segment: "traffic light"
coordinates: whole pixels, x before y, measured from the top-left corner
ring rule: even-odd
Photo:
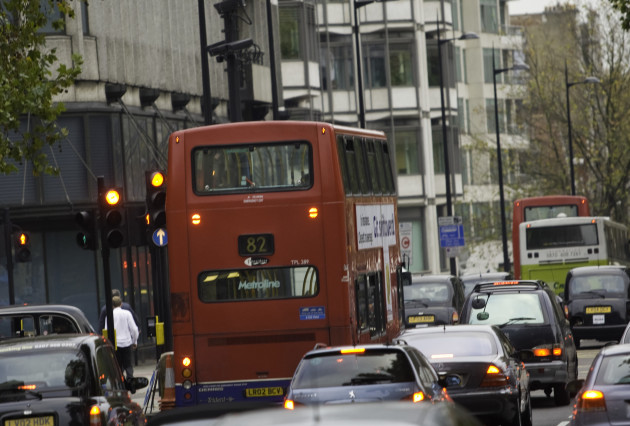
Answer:
[[[157,171],[149,171],[145,173],[146,179],[146,222],[148,230],[155,230],[164,227],[166,224],[165,201],[166,197],[166,181],[164,173]]]
[[[123,206],[122,193],[122,188],[99,188],[99,202],[102,231],[102,241],[104,247],[114,248],[118,248],[127,244],[127,233],[125,219],[125,211]]]
[[[30,235],[26,232],[20,231],[15,236],[15,258],[16,262],[27,262],[31,260],[30,241]]]
[[[98,241],[97,234],[98,230],[96,218],[96,211],[92,210],[83,211],[77,212],[75,216],[75,221],[81,230],[76,237],[77,244],[84,250],[97,250],[98,246]]]

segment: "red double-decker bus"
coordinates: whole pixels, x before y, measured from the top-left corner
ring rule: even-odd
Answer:
[[[512,241],[514,275],[515,279],[521,279],[520,245],[519,230],[519,225],[523,222],[535,220],[559,217],[563,217],[590,216],[590,210],[587,198],[583,196],[571,195],[550,195],[524,198],[515,200],[513,204]]]
[[[302,354],[319,344],[334,345],[392,341],[401,331],[402,318],[400,282],[403,275],[399,248],[396,189],[390,152],[385,133],[315,122],[270,121],[223,124],[178,131],[170,135],[169,146],[166,212],[169,237],[169,266],[172,314],[176,406],[245,401],[280,402]]]

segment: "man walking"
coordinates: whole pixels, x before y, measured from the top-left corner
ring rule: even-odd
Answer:
[[[112,299],[116,347],[116,355],[118,362],[126,376],[126,379],[131,379],[133,376],[133,367],[132,352],[137,346],[137,342],[139,331],[133,319],[132,315],[129,311],[122,309],[122,299],[118,296],[114,296]],[[107,329],[107,321],[105,321],[105,329]]]
[[[106,309],[106,305],[104,305],[101,310],[99,318],[99,325],[98,332],[101,333],[104,328],[105,330],[105,319],[107,314]],[[140,331],[140,324],[137,315],[133,309],[128,303],[123,301],[122,304],[122,309],[130,311],[133,317],[135,323]],[[120,290],[116,289],[112,289],[112,297],[117,296],[122,299],[121,295]]]

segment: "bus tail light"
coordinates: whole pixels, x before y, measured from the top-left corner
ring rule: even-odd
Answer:
[[[577,411],[587,412],[591,412],[606,411],[606,404],[604,395],[601,391],[595,390],[586,390],[579,395],[577,399],[576,406]]]
[[[192,394],[189,392],[192,387],[192,383],[191,379],[192,375],[192,360],[189,356],[184,356],[181,361],[182,367],[181,374],[183,379],[182,384],[183,389],[185,390],[184,397],[186,400],[190,400],[192,398]]]
[[[318,209],[315,207],[311,207],[309,210],[309,217],[312,219],[314,219],[318,217]]]
[[[191,221],[193,225],[199,225],[201,222],[201,218],[200,214],[196,213],[191,216]]]
[[[486,373],[481,383],[480,387],[502,387],[507,385],[508,381],[506,375],[496,365],[490,364],[487,369]]]
[[[90,426],[101,426],[102,422],[101,421],[101,412],[100,408],[96,405],[95,405],[93,406],[92,406],[89,412],[89,422]]]

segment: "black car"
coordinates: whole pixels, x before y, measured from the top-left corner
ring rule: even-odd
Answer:
[[[57,425],[96,425],[117,424],[138,425],[146,423],[141,407],[130,398],[129,388],[145,388],[149,381],[143,377],[135,378],[128,382],[123,381],[123,375],[117,362],[112,344],[101,336],[93,334],[59,334],[53,335],[8,339],[0,342],[0,417],[3,426],[13,426],[26,424]]]
[[[570,322],[576,345],[579,349],[580,339],[592,339],[602,341],[619,341],[630,318],[630,269],[625,266],[605,265],[607,266],[596,266],[580,267],[572,269],[567,274],[564,291],[564,310]]]
[[[464,285],[465,294],[466,298],[472,291],[477,284],[484,282],[492,282],[509,280],[513,279],[511,272],[486,272],[484,273],[479,273],[467,274],[460,277]]]
[[[465,299],[464,287],[460,278],[450,275],[428,275],[412,274],[411,284],[403,286],[405,327],[410,328],[449,324],[457,324],[459,320],[459,315]]]
[[[70,305],[53,304],[49,305],[15,305],[0,307],[0,340],[9,338],[22,337],[27,337],[50,334],[71,333],[94,333],[93,327],[84,314],[79,308]]]
[[[286,394],[284,405],[288,410],[300,405],[329,404],[383,401],[387,400],[417,402],[432,402],[450,400],[444,388],[445,384],[422,353],[410,346],[398,344],[370,344],[362,346],[341,346],[317,348],[306,353],[298,365]]]
[[[570,395],[566,385],[577,378],[577,352],[569,322],[566,318],[554,291],[543,281],[517,280],[519,281],[502,281],[478,284],[467,299],[462,312],[462,323],[496,325],[504,332],[517,350],[532,350],[533,358],[524,362],[530,375],[530,390],[543,389],[548,397],[553,390],[555,405],[569,405]]]
[[[459,383],[452,385],[447,384],[447,389],[451,398],[476,416],[485,424],[519,425],[532,426],[532,414],[529,384],[529,376],[523,362],[533,356],[531,351],[518,352],[497,326],[462,324],[458,325],[407,330],[399,337],[406,343],[420,350],[429,360],[439,374],[455,375],[460,378]]]

